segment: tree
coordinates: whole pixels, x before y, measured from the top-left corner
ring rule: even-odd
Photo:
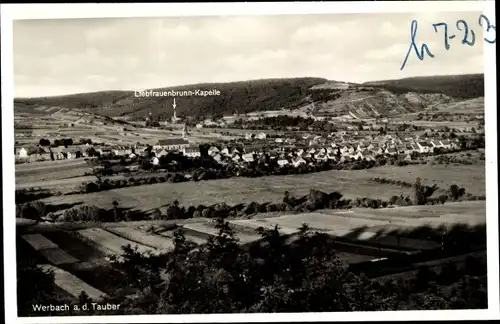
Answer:
[[[174,233],[174,247],[175,245],[174,251],[177,253],[185,253],[189,250],[189,246],[187,244],[187,240],[183,228],[178,228]]]
[[[116,200],[112,202],[114,215],[114,221],[116,222],[120,221],[120,213],[119,204]]]
[[[418,176],[414,185],[414,200],[416,205],[424,205],[426,202],[426,198],[424,193],[424,189],[421,183],[421,180]]]
[[[97,155],[97,153],[95,149],[93,148],[95,147],[91,147],[87,149],[86,148],[86,152],[87,156],[92,157]]]
[[[161,213],[161,211],[157,208],[153,210],[152,214],[152,218],[155,220],[160,220],[162,216]]]
[[[458,199],[460,195],[459,188],[457,185],[454,184],[450,186],[449,191],[451,196],[453,200],[457,200]]]
[[[215,227],[218,231],[218,235],[210,237],[207,243],[208,249],[218,268],[230,269],[236,257],[236,254],[239,250],[238,240],[234,232],[229,223],[225,221],[221,218],[217,218],[215,222]]]
[[[25,256],[19,255],[17,259],[18,261],[17,268],[17,304],[19,316],[27,316],[31,315],[38,316],[33,314],[37,312],[33,309],[33,305],[47,305],[54,301],[55,301],[54,279],[54,275],[52,271],[43,270],[33,263],[26,260]]]
[[[44,138],[42,138],[41,140],[40,138],[39,144],[40,146],[44,146],[45,147],[50,146],[50,141]]]

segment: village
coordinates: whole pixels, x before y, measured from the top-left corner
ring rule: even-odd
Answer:
[[[244,165],[267,158],[277,161],[278,166],[289,166],[298,167],[304,164],[313,165],[317,163],[328,161],[340,163],[355,161],[374,161],[378,158],[392,158],[398,161],[411,161],[417,158],[419,154],[440,153],[461,149],[461,143],[458,138],[442,140],[418,135],[401,137],[396,134],[377,134],[359,135],[357,131],[340,131],[324,136],[311,133],[303,134],[295,134],[291,133],[283,137],[271,136],[263,132],[255,134],[250,133],[242,134],[236,139],[205,144],[201,145],[190,139],[190,134],[185,123],[181,134],[183,136],[160,139],[152,146],[139,143],[127,146],[108,143],[93,143],[87,139],[81,138],[74,144],[72,139],[56,140],[41,139],[38,145],[15,147],[16,163],[93,158],[99,156],[104,157],[123,158],[133,160],[140,156],[149,157],[151,165],[158,165],[161,157],[171,153],[181,153],[188,158],[197,158],[202,156],[211,156],[213,160],[222,165],[229,164]]]

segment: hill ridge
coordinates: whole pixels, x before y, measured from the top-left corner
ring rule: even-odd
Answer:
[[[421,111],[432,105],[449,102],[458,99],[470,99],[484,96],[484,74],[469,74],[463,75],[424,77],[414,77],[394,80],[370,81],[361,84],[310,77],[292,78],[273,78],[223,83],[202,83],[146,89],[141,90],[163,91],[174,90],[182,91],[199,89],[204,90],[216,89],[222,92],[220,96],[208,96],[176,97],[177,115],[199,119],[229,115],[269,111],[300,112],[304,115],[311,115],[310,104],[314,105],[315,114],[330,116],[345,116],[354,115],[360,118],[390,117],[394,115]],[[31,98],[14,98],[14,105],[26,111],[41,105],[51,107],[62,107],[110,117],[123,117],[142,118],[149,115],[159,119],[169,119],[173,113],[173,97],[136,97],[134,90],[111,90],[58,96]]]

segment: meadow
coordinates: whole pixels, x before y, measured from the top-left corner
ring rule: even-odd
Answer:
[[[370,179],[379,177],[413,183],[417,177],[421,178],[423,183],[427,185],[437,184],[442,190],[447,189],[453,184],[463,187],[469,192],[475,195],[485,195],[485,175],[484,166],[476,165],[413,165],[404,167],[386,166],[363,170],[336,170],[302,175],[274,176],[255,178],[236,178],[195,182],[163,183],[115,189],[96,193],[59,196],[50,197],[43,200],[47,204],[70,204],[80,202],[84,204],[91,204],[103,208],[110,208],[112,202],[116,199],[123,208],[132,208],[145,211],[164,206],[177,200],[184,206],[197,205],[210,205],[222,202],[232,205],[254,201],[260,203],[281,201],[285,191],[289,191],[291,195],[298,197],[308,194],[311,188],[327,192],[339,191],[347,198],[368,197],[372,198],[387,199],[395,195],[413,196],[413,189],[391,184],[380,184]]]

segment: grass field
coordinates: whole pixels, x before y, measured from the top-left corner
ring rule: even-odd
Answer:
[[[87,177],[83,177],[85,173],[89,171],[90,167],[85,160],[81,159],[71,160],[49,161],[30,163],[20,164],[16,165],[16,188],[29,188],[33,187],[50,188],[64,187],[69,185],[73,186],[77,186],[84,181],[88,181]],[[91,177],[89,178],[93,179],[96,177]]]
[[[120,227],[108,228],[107,231],[132,241],[137,242],[150,247],[161,250],[166,251],[173,249],[174,246],[173,241],[164,237],[140,231],[130,227],[124,226]]]
[[[54,248],[58,248],[58,246],[54,243],[42,235],[40,234],[29,234],[21,236],[23,239],[37,251],[44,249]]]
[[[63,250],[58,247],[59,248],[53,248],[40,250],[40,253],[49,261],[53,264],[56,265],[69,264],[78,262],[80,260],[78,260],[67,253]]]
[[[138,251],[141,253],[146,253],[153,252],[154,249],[138,243],[133,242],[118,236],[99,228],[90,228],[88,229],[79,230],[78,233],[84,238],[94,242],[94,243],[105,251],[110,252],[117,255],[121,255],[123,252],[122,247],[128,245],[129,245],[133,248],[137,247]]]
[[[356,208],[348,211],[324,210],[317,212],[288,215],[272,218],[243,220],[233,221],[236,223],[250,223],[259,224],[261,223],[276,224],[284,228],[297,229],[305,222],[312,228],[325,231],[337,231],[340,233],[347,233],[355,229],[362,228],[379,230],[390,225],[389,227],[399,226],[404,227],[410,227],[429,226],[438,227],[444,224],[454,224],[458,223],[472,226],[486,223],[486,205],[484,201],[470,201],[466,202],[447,203],[442,205],[411,206],[407,207],[372,209]]]
[[[78,260],[67,253],[63,250],[56,244],[51,241],[44,236],[40,234],[27,234],[22,236],[23,239],[44,257],[50,262],[55,265],[74,263],[78,262]]]
[[[97,301],[106,296],[103,292],[89,285],[77,277],[70,273],[59,268],[49,265],[40,265],[41,268],[45,270],[53,270],[55,277],[55,284],[73,296],[78,298],[82,291],[85,291],[90,298]]]
[[[390,184],[380,184],[370,179],[374,177],[381,177],[413,183],[417,177],[421,178],[423,183],[429,185],[435,183],[443,189],[448,189],[450,185],[455,184],[465,188],[469,192],[476,195],[485,194],[485,171],[484,166],[476,165],[461,165],[457,166],[435,165],[414,165],[405,167],[384,166],[371,169],[350,171],[346,170],[338,171],[329,171],[302,175],[274,176],[255,178],[237,178],[196,182],[170,183],[165,183],[123,188],[95,193],[64,196],[50,197],[42,200],[49,204],[69,204],[77,202],[96,205],[102,208],[110,208],[112,201],[116,200],[123,208],[134,208],[142,210],[148,210],[161,207],[172,202],[177,199],[184,206],[204,204],[209,205],[222,202],[232,205],[250,201],[262,202],[278,202],[282,200],[284,192],[288,190],[293,195],[297,197],[308,194],[310,187],[327,192],[340,191],[346,198],[366,197],[388,199],[394,195],[413,195],[413,189]]]
[[[395,230],[406,232],[416,230],[423,227],[436,229],[444,227],[450,228],[458,224],[465,225],[470,227],[486,224],[486,206],[484,201],[472,201],[468,202],[448,203],[442,205],[417,206],[377,209],[369,209],[357,208],[348,211],[324,210],[318,212],[287,215],[268,218],[236,220],[230,221],[235,225],[252,229],[256,229],[261,226],[272,229],[277,224],[283,233],[289,234],[294,232],[305,223],[313,230],[325,232],[335,236],[358,240],[367,241],[383,245],[405,247],[409,249],[417,248],[422,249],[427,249],[439,247],[435,243],[428,241],[424,236],[420,239],[408,238],[398,240],[389,233]]]

